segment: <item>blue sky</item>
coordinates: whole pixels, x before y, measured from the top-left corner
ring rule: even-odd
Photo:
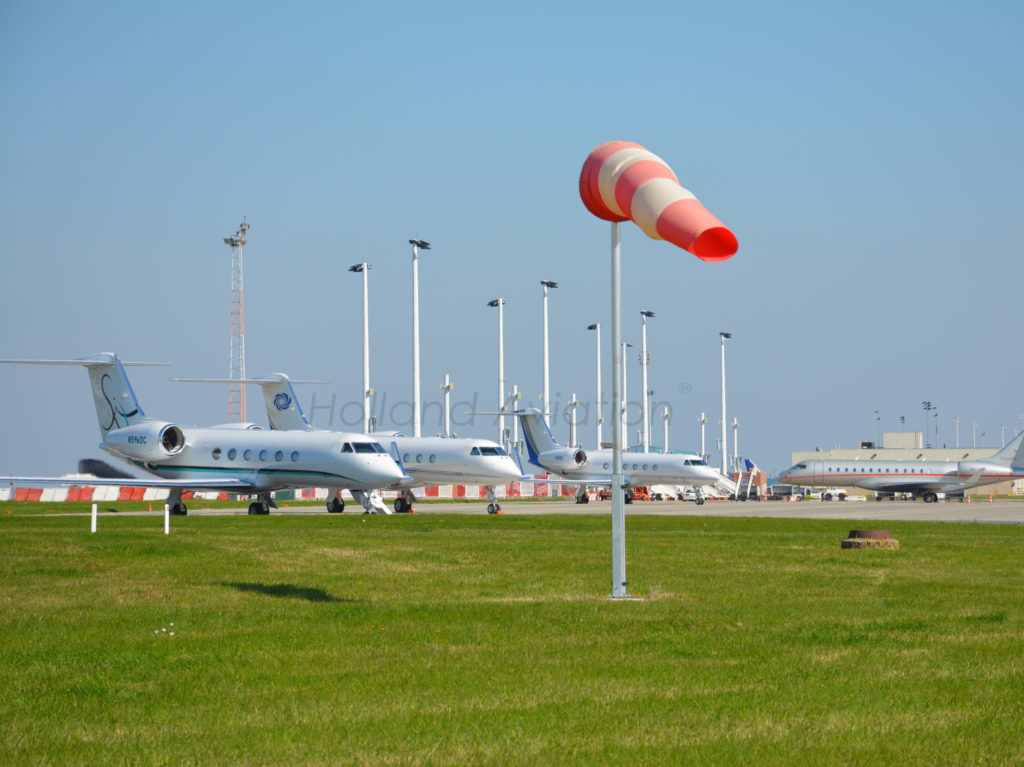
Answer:
[[[649,309],[650,388],[672,408],[670,447],[698,448],[698,414],[708,412],[710,450],[719,428],[719,330],[735,333],[728,349],[729,417],[740,419],[740,451],[770,471],[786,468],[792,450],[854,444],[883,430],[923,427],[923,399],[938,405],[939,441],[953,445],[953,416],[961,417],[960,441],[996,445],[1022,426],[1024,362],[1019,335],[1022,101],[1024,5],[1017,3],[631,3],[381,3],[9,2],[0,15],[0,358],[62,358],[115,350],[125,359],[171,362],[175,367],[134,370],[133,382],[147,413],[188,424],[226,421],[226,390],[168,382],[169,376],[227,376],[230,251],[222,242],[246,215],[252,226],[245,254],[248,373],[282,372],[332,383],[299,391],[304,405],[357,401],[361,385],[361,283],[346,267],[369,260],[373,386],[392,403],[411,398],[411,237],[432,242],[420,265],[424,400],[440,400],[439,383],[450,372],[458,400],[489,410],[497,396],[497,317],[486,301],[506,297],[506,378],[536,403],[542,387],[540,279],[559,281],[550,299],[553,400],[594,398],[593,322],[609,323],[608,225],[587,213],[577,195],[578,170],[591,149],[612,138],[639,142],[668,161],[680,180],[738,235],[741,251],[728,262],[710,265],[624,225],[624,339],[640,347],[640,309]],[[96,422],[83,370],[0,366],[0,473],[57,473],[98,452]],[[484,418],[459,433],[497,436]],[[640,368],[631,358],[629,390],[640,392]],[[610,354],[603,355],[606,397],[610,391]],[[313,420],[326,427],[331,414],[319,407]],[[593,443],[593,415],[580,440]]]

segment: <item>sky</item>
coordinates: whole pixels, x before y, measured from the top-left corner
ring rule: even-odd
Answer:
[[[505,378],[537,406],[542,388],[542,280],[558,281],[549,298],[552,410],[577,395],[580,443],[595,443],[595,337],[588,324],[602,322],[604,397],[611,394],[609,225],[588,213],[578,197],[578,174],[590,150],[611,139],[638,142],[660,156],[740,241],[737,255],[709,264],[623,224],[623,338],[630,343],[628,394],[639,403],[641,309],[655,312],[648,325],[649,387],[671,412],[669,448],[700,450],[699,416],[707,413],[707,449],[717,466],[721,395],[719,331],[727,331],[727,420],[739,419],[739,452],[772,473],[787,468],[793,450],[855,446],[884,432],[928,428],[931,441],[954,446],[957,416],[960,446],[997,446],[1024,427],[1024,351],[1021,340],[1022,95],[1024,4],[1016,2],[646,2],[622,3],[72,2],[5,0],[0,18],[0,358],[60,359],[113,350],[125,360],[171,362],[172,368],[131,368],[130,377],[146,414],[189,426],[227,421],[226,386],[173,383],[169,378],[228,376],[231,249],[223,243],[246,215],[250,229],[244,253],[247,370],[330,382],[299,389],[301,403],[318,428],[357,428],[362,372],[362,285],[349,265],[369,261],[371,368],[379,429],[412,430],[412,237],[432,243],[419,262],[424,435],[440,431],[440,383],[452,375],[454,428],[461,436],[498,437],[494,419],[464,412],[496,408],[498,396],[497,312],[486,302],[505,297]],[[81,369],[0,365],[0,474],[61,474],[102,453],[86,373]],[[266,423],[258,391],[249,392],[249,419]],[[630,436],[640,428],[639,404],[630,410]],[[656,416],[651,441],[662,444],[663,421]],[[569,439],[561,417],[554,436]]]

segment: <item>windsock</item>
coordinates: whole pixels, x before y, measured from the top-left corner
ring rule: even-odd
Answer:
[[[633,220],[650,238],[666,240],[706,261],[721,261],[731,257],[739,249],[736,236],[702,205],[691,192],[682,187],[670,167],[660,158],[638,144],[622,141],[612,141],[601,145],[591,152],[583,166],[580,177],[580,195],[587,209],[597,217],[610,221]]]

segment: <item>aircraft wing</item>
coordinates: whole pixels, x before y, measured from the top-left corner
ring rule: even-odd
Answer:
[[[230,478],[195,480],[184,479],[178,480],[127,478],[119,479],[51,477],[3,477],[2,480],[12,484],[38,485],[43,484],[69,486],[114,486],[158,488],[192,490],[233,490],[243,491],[255,488],[252,483],[236,478]]]

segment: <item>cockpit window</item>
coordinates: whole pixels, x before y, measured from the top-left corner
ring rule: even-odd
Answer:
[[[355,442],[353,446],[356,453],[381,453],[385,452],[382,446],[377,443]]]
[[[343,446],[341,452],[344,453],[352,453],[353,451],[352,446],[351,444],[346,442]]]
[[[470,453],[471,456],[476,455],[480,455],[480,449],[474,446],[471,450]]]
[[[487,456],[499,456],[506,455],[505,451],[499,447],[492,447],[484,446],[480,448],[480,454]]]
[[[798,469],[806,469],[808,465],[804,464],[799,464],[795,467]]]

